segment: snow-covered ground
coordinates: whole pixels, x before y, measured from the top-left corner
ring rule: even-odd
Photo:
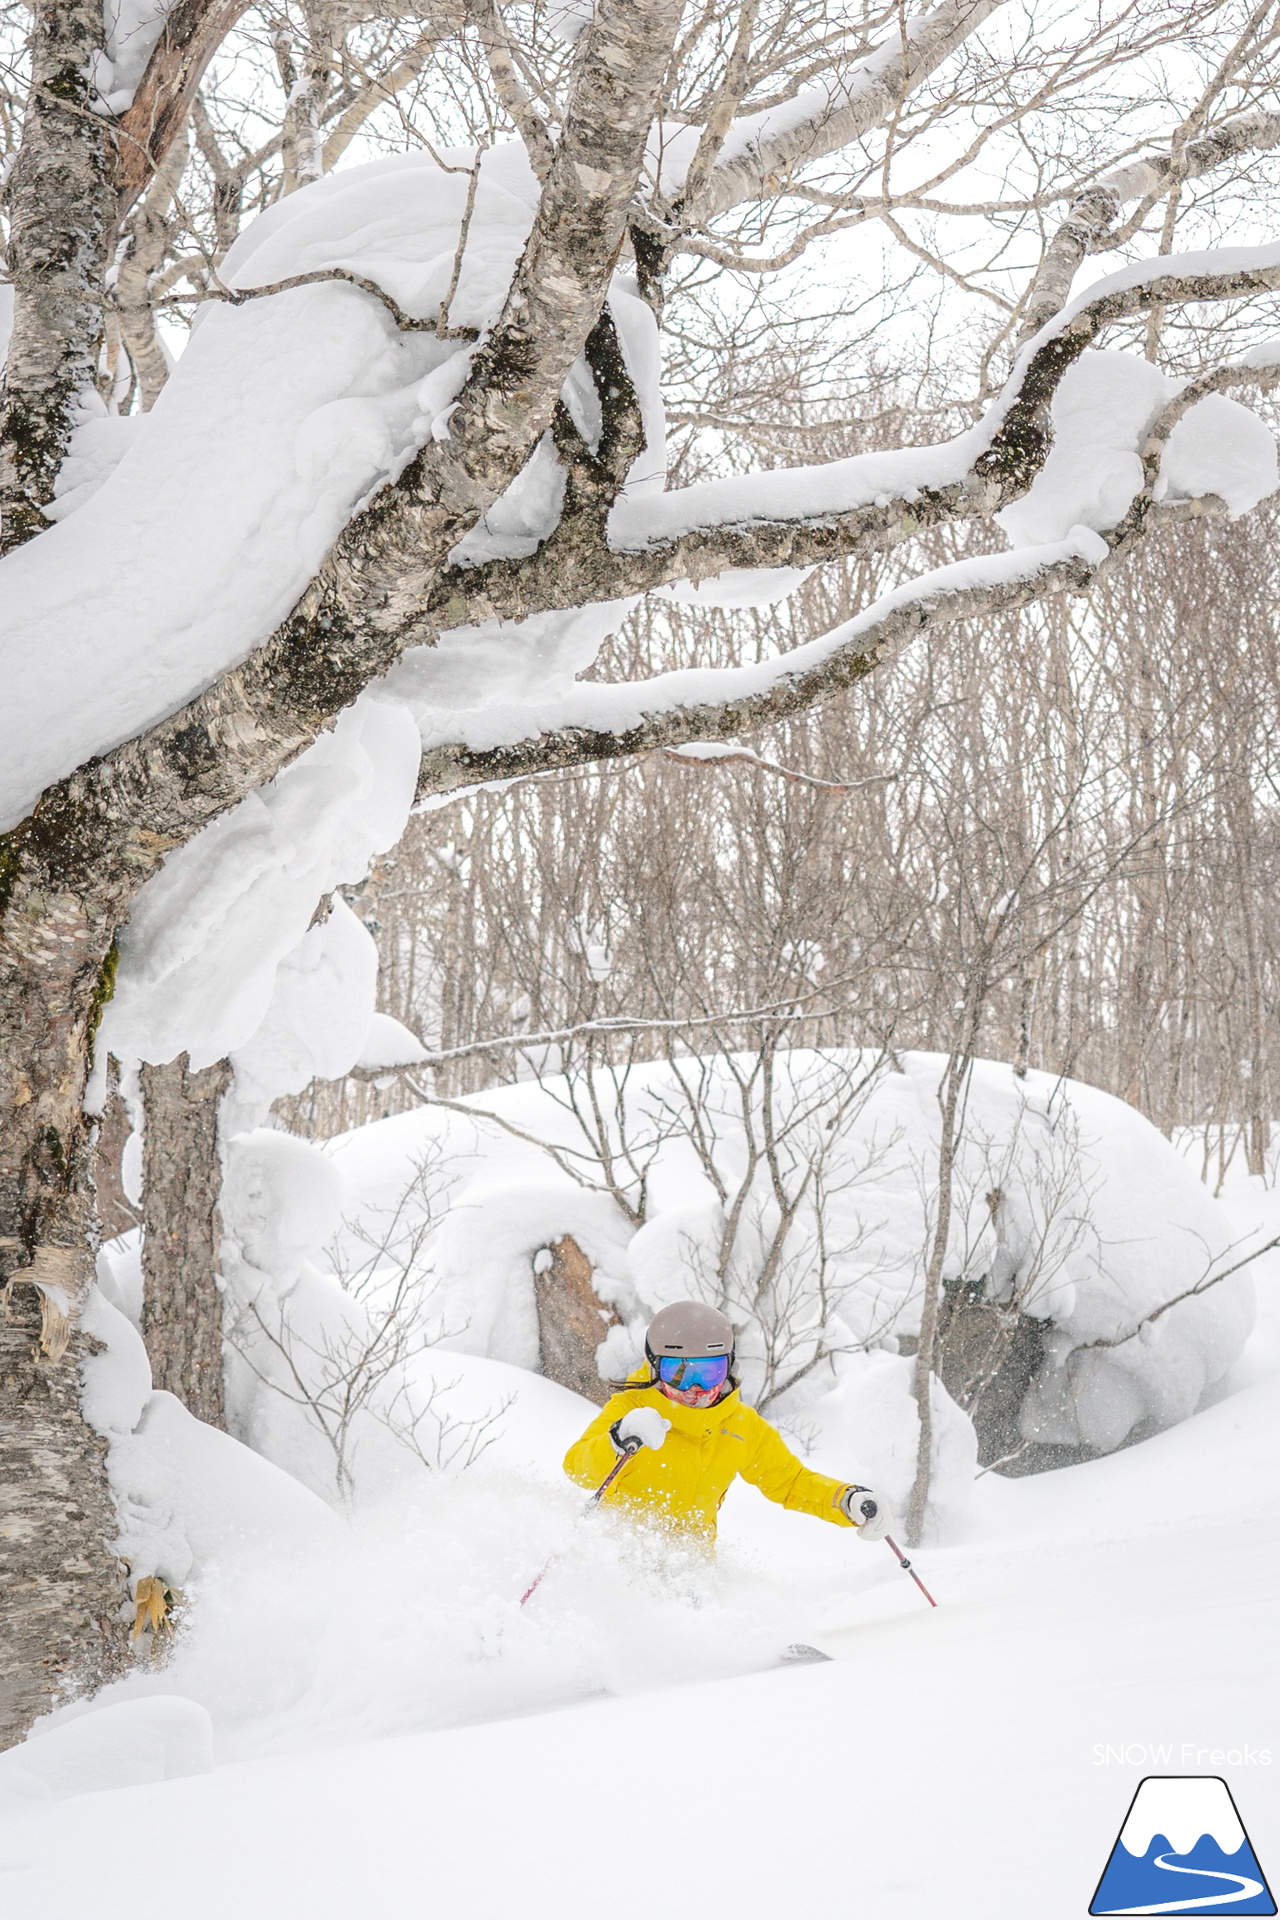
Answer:
[[[919,1555],[940,1606],[931,1613],[888,1553],[735,1490],[713,1577],[578,1516],[577,1498],[556,1481],[555,1456],[586,1407],[531,1376],[521,1429],[539,1470],[509,1452],[421,1496],[366,1512],[350,1532],[317,1505],[315,1528],[233,1544],[204,1588],[200,1620],[164,1673],[135,1678],[0,1761],[0,1866],[7,1910],[123,1920],[147,1909],[212,1920],[247,1911],[318,1920],[360,1912],[473,1920],[638,1920],[660,1902],[709,1904],[752,1920],[845,1915],[1056,1920],[1084,1913],[1140,1776],[1213,1772],[1227,1778],[1264,1870],[1280,1875],[1280,1706],[1274,1621],[1280,1581],[1280,1274],[1260,1262],[1258,1325],[1219,1405],[1108,1459],[1025,1480],[980,1480],[964,1539]],[[836,1656],[825,1666],[772,1667],[781,1647],[808,1638]],[[553,1549],[561,1555],[526,1610],[517,1595]]]

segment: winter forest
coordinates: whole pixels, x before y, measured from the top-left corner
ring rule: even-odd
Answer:
[[[655,1898],[713,1893],[745,1919],[1002,1920],[1127,1911],[1273,1913],[1280,1854],[1274,1601],[1280,1555],[1280,509],[1280,0],[0,0],[0,1884],[21,1912],[336,1920],[360,1908],[463,1920],[643,1920]],[[1144,1775],[1200,1781],[1144,1816]]]

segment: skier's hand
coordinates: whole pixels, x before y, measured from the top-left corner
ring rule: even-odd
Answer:
[[[611,1427],[610,1435],[617,1452],[630,1454],[645,1446],[657,1449],[662,1446],[672,1423],[652,1408],[641,1407],[631,1410]]]
[[[861,1537],[865,1540],[874,1542],[884,1540],[894,1522],[889,1504],[885,1498],[868,1487],[852,1485],[845,1488],[839,1503],[846,1515],[857,1528]]]

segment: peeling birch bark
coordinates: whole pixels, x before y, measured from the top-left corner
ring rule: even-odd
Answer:
[[[117,1527],[103,1466],[107,1443],[84,1425],[79,1408],[78,1365],[83,1336],[57,1361],[42,1351],[41,1300],[35,1288],[15,1283],[6,1291],[0,1322],[0,1590],[4,1595],[4,1630],[0,1638],[0,1747],[13,1743],[40,1713],[79,1690],[122,1670],[127,1662],[127,1629],[119,1615],[128,1593],[122,1566],[108,1547]]]
[[[131,1133],[129,1113],[113,1079],[98,1130],[94,1153],[94,1175],[95,1203],[100,1229],[105,1240],[112,1239],[133,1229],[139,1224],[139,1215],[125,1192],[122,1174],[124,1149]]]
[[[5,1631],[0,1637],[0,1746],[11,1743],[47,1707],[124,1669],[128,1635],[119,1614],[128,1589],[112,1544],[118,1530],[103,1468],[105,1445],[80,1414],[78,1364],[86,1350],[76,1315],[93,1278],[92,1130],[81,1105],[93,1030],[102,1004],[111,934],[102,912],[56,886],[7,903],[0,933],[0,1270],[6,1283],[0,1328],[0,1589],[5,1593]],[[50,1319],[52,1303],[63,1325]]]
[[[113,179],[118,195],[117,218],[122,220],[147,187],[185,125],[204,71],[218,47],[248,8],[249,0],[179,0],[166,11],[164,28],[130,106],[117,122]]]
[[[168,215],[186,158],[185,142],[176,144],[157,173],[154,184],[134,216],[132,244],[120,262],[116,280],[115,307],[121,335],[138,383],[142,411],[149,411],[168,380],[169,365],[157,331],[155,310],[151,295],[151,277],[162,267],[169,236]]]

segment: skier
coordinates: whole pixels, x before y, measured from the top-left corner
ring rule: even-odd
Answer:
[[[624,1455],[631,1456],[603,1497],[605,1504],[665,1523],[708,1547],[714,1544],[718,1511],[734,1478],[741,1476],[775,1502],[841,1526],[855,1526],[864,1540],[884,1540],[893,1520],[886,1500],[869,1488],[832,1479],[807,1469],[790,1451],[774,1428],[741,1400],[734,1371],[735,1336],[728,1318],[708,1305],[687,1301],[664,1307],[651,1322],[646,1337],[646,1364],[632,1373],[565,1456],[565,1472],[582,1486],[597,1487]]]

